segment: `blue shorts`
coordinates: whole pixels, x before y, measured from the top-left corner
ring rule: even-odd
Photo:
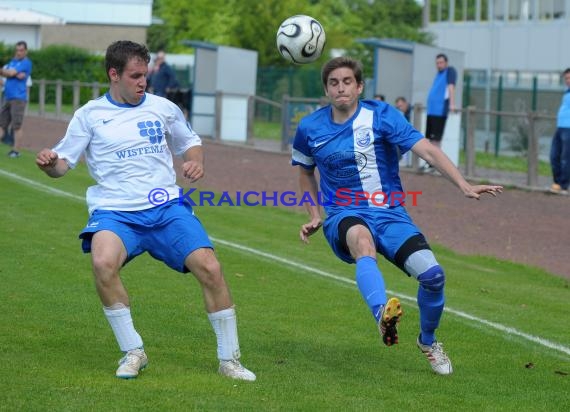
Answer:
[[[146,252],[158,260],[162,261],[175,270],[184,273],[189,271],[184,264],[186,257],[195,250],[202,248],[214,248],[205,230],[198,218],[194,214],[192,208],[186,203],[179,205],[178,198],[166,204],[149,209],[138,211],[95,210],[90,217],[88,223],[79,236],[83,241],[82,246],[84,253],[91,253],[91,243],[93,234],[102,230],[109,230],[116,234],[122,240],[127,252],[127,257],[125,264],[135,257]]]
[[[404,242],[413,236],[421,233],[417,226],[414,224],[404,207],[396,207],[392,208],[358,209],[346,209],[333,215],[327,216],[323,226],[324,234],[334,253],[342,260],[348,263],[356,263],[348,251],[341,243],[339,237],[339,225],[342,220],[347,217],[352,216],[361,218],[368,226],[375,242],[376,250],[391,262],[394,262],[394,258],[397,252]]]

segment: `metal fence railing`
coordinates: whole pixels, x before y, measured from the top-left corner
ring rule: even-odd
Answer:
[[[523,186],[534,188],[541,187],[538,170],[540,161],[548,161],[548,154],[553,133],[556,127],[556,116],[549,113],[528,110],[514,111],[482,110],[474,106],[470,106],[457,111],[461,113],[461,140],[460,149],[463,155],[462,167],[467,176],[477,178],[479,168],[476,161],[476,153],[483,152],[492,153],[496,156],[508,156],[526,159],[526,170]],[[247,103],[247,136],[246,143],[252,145],[257,141],[253,125],[260,120],[271,123],[280,131],[280,137],[273,139],[270,146],[275,150],[284,152],[289,151],[296,127],[301,118],[325,104],[324,100],[317,98],[295,98],[285,94],[280,101],[252,95],[240,95]],[[69,120],[73,112],[88,100],[98,97],[107,90],[108,84],[93,83],[37,80],[32,87],[36,89],[31,95],[30,102],[33,107],[27,112],[41,116],[65,120]],[[422,130],[425,107],[416,103],[413,113],[413,123],[417,130]],[[218,111],[213,115],[221,117],[219,100],[225,96],[219,91],[216,97]],[[218,118],[215,122],[214,136],[220,136],[221,123]],[[412,157],[412,168],[416,169],[419,160]],[[271,116],[266,115],[271,112]]]

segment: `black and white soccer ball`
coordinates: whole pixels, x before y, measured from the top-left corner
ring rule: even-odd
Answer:
[[[279,26],[276,37],[277,48],[280,54],[287,60],[293,63],[300,64],[305,64],[310,63],[318,59],[321,55],[325,46],[326,40],[325,31],[323,27],[317,20],[310,16],[304,15],[296,15],[288,18]]]

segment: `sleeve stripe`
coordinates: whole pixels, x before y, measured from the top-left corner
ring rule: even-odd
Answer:
[[[298,150],[294,148],[292,150],[292,156],[293,164],[301,164],[307,166],[314,166],[314,161],[312,157],[308,156],[305,155]]]

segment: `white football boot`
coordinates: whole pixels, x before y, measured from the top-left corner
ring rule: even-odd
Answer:
[[[235,379],[243,380],[248,381],[256,381],[256,375],[252,372],[244,367],[238,360],[234,359],[235,360],[220,361],[219,372],[222,375]]]
[[[146,354],[142,348],[139,348],[128,351],[119,361],[119,366],[116,372],[116,377],[124,379],[132,379],[137,377],[140,371],[146,367],[148,363],[148,359]]]
[[[440,375],[448,375],[452,373],[453,369],[450,361],[447,355],[443,350],[442,344],[436,341],[434,341],[432,345],[425,345],[421,343],[418,336],[417,345],[420,349],[426,356],[434,372]]]

